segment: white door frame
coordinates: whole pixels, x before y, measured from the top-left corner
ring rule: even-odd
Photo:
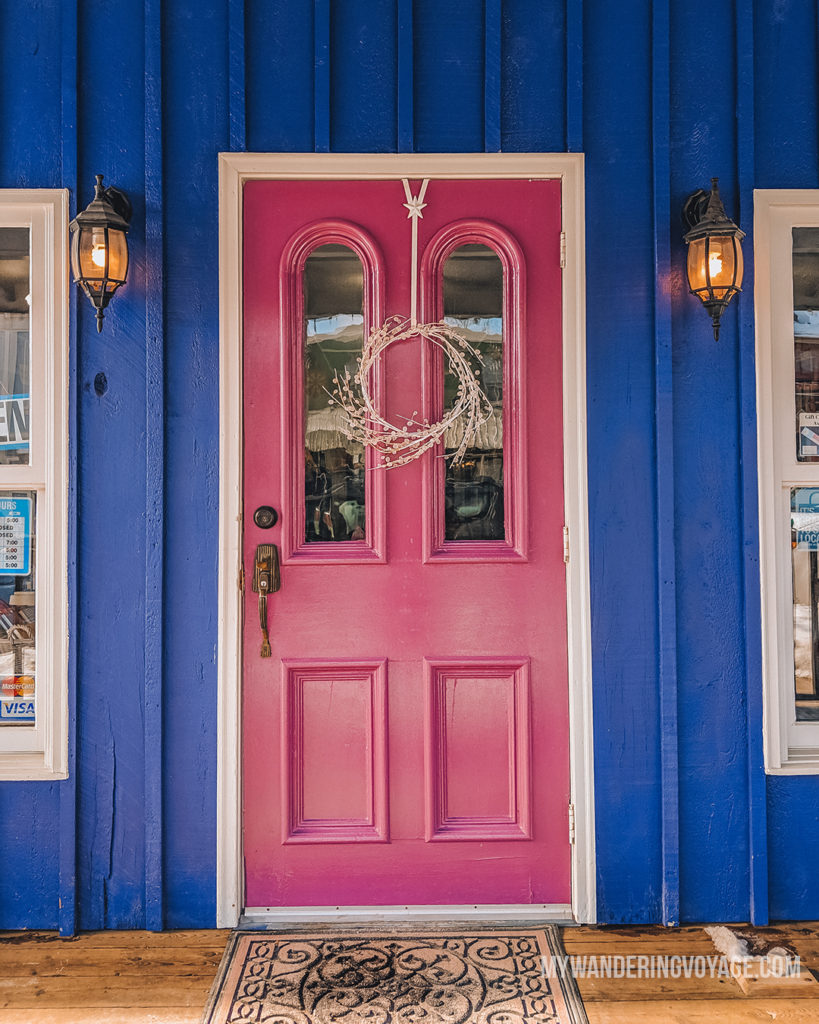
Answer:
[[[572,853],[572,914],[577,922],[592,923],[596,920],[590,606],[586,438],[584,156],[580,154],[225,154],[219,156],[220,406],[220,461],[217,785],[217,927],[235,927],[244,909],[241,802],[241,736],[242,600],[238,585],[242,537],[242,201],[244,183],[251,179],[282,180],[363,180],[505,178],[560,178],[565,249],[563,276],[563,404],[565,521],[569,531],[571,556],[567,566],[568,642],[571,786],[575,835]],[[485,917],[519,916],[523,908],[486,907]],[[393,909],[405,917],[415,909],[420,913],[432,908],[372,908],[373,919]],[[315,916],[316,908],[289,908],[289,918]],[[435,908],[451,917],[462,916],[466,908]],[[347,909],[332,908],[336,917]]]

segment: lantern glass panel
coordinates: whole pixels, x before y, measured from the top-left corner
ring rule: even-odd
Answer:
[[[699,292],[707,287],[706,268],[706,238],[699,238],[692,241],[688,246],[687,263],[687,273],[690,289],[694,292]]]
[[[126,280],[128,264],[128,252],[126,236],[123,231],[115,229],[108,229],[108,275],[109,283],[106,290],[112,291]]]
[[[708,238],[707,255],[707,268],[711,291],[714,299],[723,299],[734,282],[735,259],[736,247],[734,237],[730,235],[719,235]]]

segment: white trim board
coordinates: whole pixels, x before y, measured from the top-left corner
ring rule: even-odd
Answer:
[[[566,265],[563,272],[564,460],[565,518],[569,530],[571,555],[567,568],[571,788],[575,815],[575,841],[572,852],[572,906],[557,909],[571,912],[577,922],[593,923],[596,919],[589,553],[586,448],[584,155],[580,154],[242,154],[219,154],[220,364],[220,475],[217,774],[217,927],[235,927],[241,918],[243,895],[241,816],[241,604],[237,581],[241,561],[242,493],[242,190],[247,180],[398,180],[404,177],[450,179],[556,178],[562,181],[563,226],[566,236]],[[494,919],[521,919],[522,908],[479,907]],[[330,908],[290,908],[269,913],[305,914]],[[361,908],[333,908],[350,921]],[[365,908],[369,918],[397,908]],[[465,908],[434,908],[451,916]],[[530,908],[543,919],[543,906]],[[399,908],[403,918],[412,908]]]

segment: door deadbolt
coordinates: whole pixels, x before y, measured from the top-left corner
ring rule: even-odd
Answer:
[[[268,505],[262,505],[257,508],[253,515],[254,522],[260,529],[268,529],[274,526],[278,520],[278,515],[274,508]]]

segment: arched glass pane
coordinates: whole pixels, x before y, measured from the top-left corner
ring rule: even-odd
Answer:
[[[305,538],[307,542],[360,541],[365,540],[365,454],[363,445],[343,436],[340,406],[329,404],[335,374],[354,373],[363,347],[363,267],[354,250],[342,244],[328,244],[316,248],[306,260],[303,277],[304,301],[303,349],[304,354],[305,466]]]
[[[445,323],[460,329],[482,358],[481,375],[484,390],[493,407],[493,414],[481,427],[475,445],[468,449],[462,462],[456,466],[447,457],[445,484],[445,540],[505,540],[504,520],[503,423],[503,266],[497,254],[485,244],[465,244],[454,250],[443,266],[443,305]],[[444,386],[444,408],[450,408],[454,401],[457,389],[457,377],[445,371]],[[445,437],[446,455],[451,456],[457,449],[462,438],[457,423]]]

